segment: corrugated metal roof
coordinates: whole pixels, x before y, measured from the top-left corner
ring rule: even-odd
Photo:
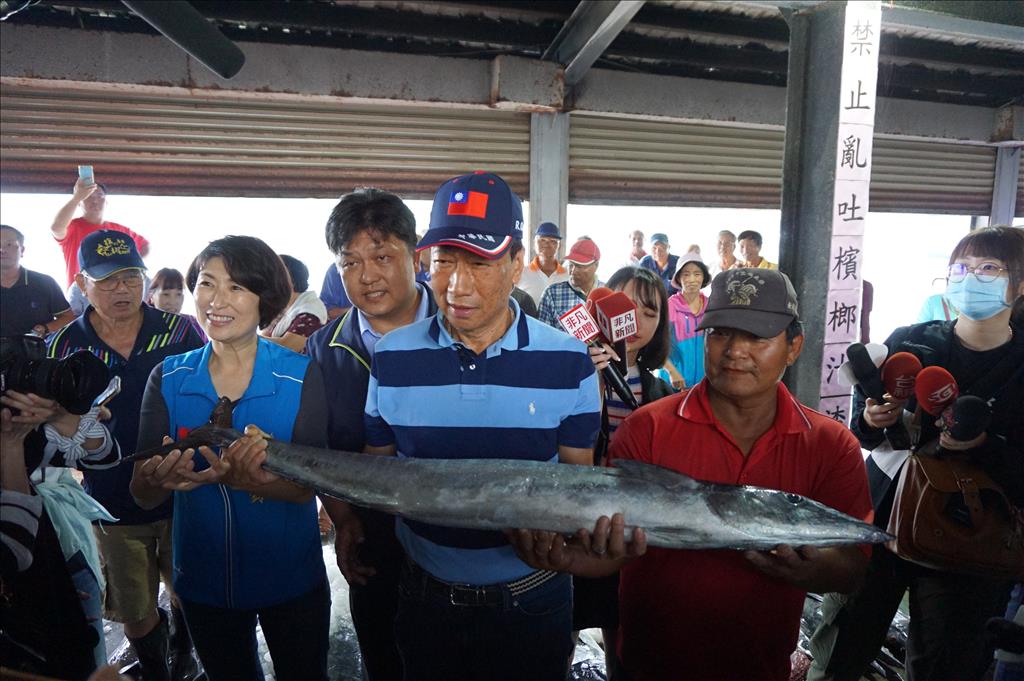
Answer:
[[[192,4],[232,40],[324,46],[391,52],[489,58],[501,53],[537,58],[548,48],[577,5],[577,0],[435,0],[264,0],[256,3],[233,0],[194,0]],[[816,3],[796,0],[755,1],[649,0],[599,58],[599,67],[727,81],[784,86],[786,75],[789,29],[777,5],[799,9]],[[1000,26],[885,3],[882,31],[880,91],[892,97],[998,107],[1024,94],[1024,31],[1021,24]],[[76,28],[153,33],[153,29],[115,0],[46,0],[14,15],[8,22]],[[980,24],[989,27],[979,35],[972,29]],[[999,6],[1024,8],[1024,3],[1006,3]]]

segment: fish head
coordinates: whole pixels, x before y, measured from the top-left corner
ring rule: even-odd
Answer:
[[[795,493],[756,487],[723,488],[709,495],[708,505],[722,522],[742,535],[749,536],[751,540],[739,547],[767,549],[780,544],[826,546],[881,543],[890,540],[891,536],[874,526],[813,500]]]

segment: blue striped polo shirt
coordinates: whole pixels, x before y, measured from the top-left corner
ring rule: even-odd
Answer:
[[[442,322],[440,313],[387,334],[376,347],[368,389],[365,415],[367,444],[373,446],[395,445],[399,456],[421,458],[495,458],[558,462],[558,447],[592,448],[600,425],[600,403],[597,376],[584,344],[571,336],[523,315],[515,301],[510,300],[515,319],[504,335],[479,355],[452,339]],[[502,533],[440,527],[401,518],[397,524],[397,536],[411,559],[441,580],[470,584],[493,584],[515,580],[533,571],[518,559]]]

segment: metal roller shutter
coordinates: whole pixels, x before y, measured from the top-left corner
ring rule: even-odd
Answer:
[[[581,203],[608,203],[755,208],[780,208],[783,143],[783,131],[685,123],[613,118],[574,113],[570,122],[570,201]],[[934,142],[921,142],[879,137],[875,139],[870,209],[881,212],[936,213],[986,215],[990,207],[996,153],[994,147]]]
[[[581,203],[615,203],[661,205],[778,208],[780,199],[783,140],[782,131],[604,117],[574,114],[570,119],[569,201]]]
[[[942,213],[962,215],[988,215],[991,207],[996,157],[996,147],[986,146],[910,141],[891,138],[876,137],[874,141],[870,198],[870,210],[882,212],[926,213]]]
[[[360,186],[380,186],[410,198],[432,198],[434,191],[447,177],[481,168],[500,173],[522,197],[529,191],[529,114],[500,111],[352,104],[332,101],[252,95],[226,97],[159,88],[103,90],[51,84],[4,83],[0,92],[0,150],[3,160],[2,191],[66,192],[75,178],[75,164],[93,164],[97,176],[123,194],[304,197],[332,198]]]

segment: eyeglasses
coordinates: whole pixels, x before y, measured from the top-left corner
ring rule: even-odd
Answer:
[[[958,283],[964,280],[968,273],[973,273],[979,282],[989,283],[995,280],[1004,272],[1008,272],[1007,268],[1001,267],[991,262],[986,262],[972,268],[962,263],[956,263],[949,265],[947,277],[949,282]]]
[[[87,277],[97,289],[107,292],[115,291],[119,285],[124,284],[127,289],[135,289],[141,287],[143,283],[143,277],[142,272],[136,270],[98,280]]]

